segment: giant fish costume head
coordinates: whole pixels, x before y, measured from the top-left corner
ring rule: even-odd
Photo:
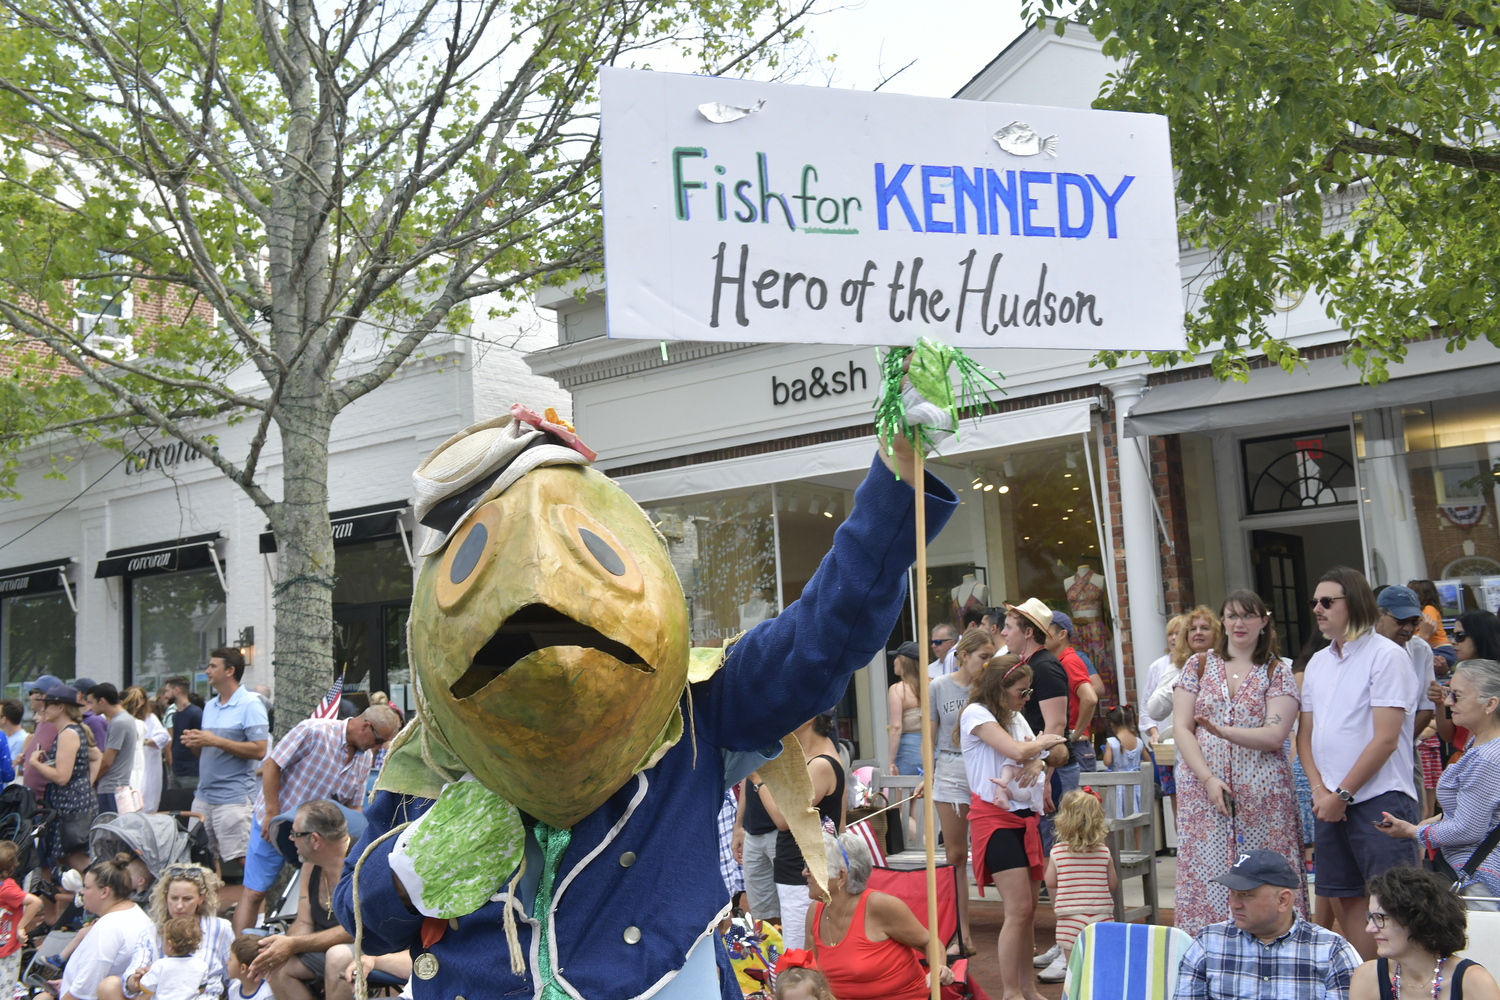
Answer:
[[[594,456],[550,410],[544,419],[517,405],[510,416],[475,426],[444,443],[416,470],[417,520],[441,533],[427,545],[410,615],[409,646],[418,687],[422,723],[484,785],[525,812],[565,829],[596,809],[676,736],[667,731],[681,722],[676,705],[687,681],[689,633],[685,597],[662,540],[640,507],[612,481],[587,465]]]

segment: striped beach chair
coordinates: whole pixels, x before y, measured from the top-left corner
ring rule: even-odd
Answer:
[[[1085,927],[1072,950],[1063,992],[1064,1000],[1169,1000],[1173,997],[1180,960],[1193,940],[1186,933],[1174,927],[1112,922],[1099,922]]]

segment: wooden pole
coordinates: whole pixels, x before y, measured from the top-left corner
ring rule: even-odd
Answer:
[[[933,797],[934,739],[929,703],[928,666],[931,647],[928,637],[926,587],[927,581],[924,455],[920,440],[915,443],[915,477],[916,585],[922,592],[916,596],[919,661],[919,681],[917,685],[922,723],[923,797],[923,814],[926,861],[928,915],[928,966],[931,973],[931,1000],[940,1000],[941,986],[937,972],[944,960],[943,942],[939,939],[935,847],[935,809]]]

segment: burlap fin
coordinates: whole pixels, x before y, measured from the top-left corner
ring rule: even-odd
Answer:
[[[761,765],[758,770],[779,810],[785,819],[803,856],[804,862],[814,881],[819,897],[825,901],[829,900],[827,866],[820,816],[813,804],[813,791],[803,750],[795,734],[782,738],[783,752],[776,758]]]

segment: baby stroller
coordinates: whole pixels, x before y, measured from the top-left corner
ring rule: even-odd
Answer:
[[[0,787],[0,840],[11,840],[18,848],[17,865],[11,876],[23,887],[29,889],[31,876],[39,867],[41,860],[40,842],[45,832],[45,823],[52,811],[38,808],[34,794],[23,785],[13,784]]]
[[[89,836],[90,856],[94,859],[108,858],[121,851],[133,854],[143,862],[151,874],[154,883],[169,865],[187,862],[191,859],[189,837],[171,816],[138,812],[122,813],[101,813],[91,827]]]

